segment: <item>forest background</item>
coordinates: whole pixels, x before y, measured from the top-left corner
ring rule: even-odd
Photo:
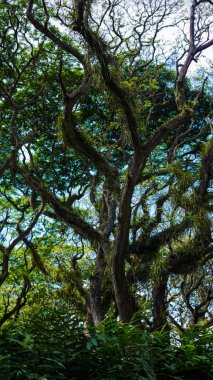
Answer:
[[[176,1],[172,0],[113,0],[102,1],[77,0],[69,1],[0,0],[0,116],[0,175],[1,179],[0,198],[1,209],[0,224],[0,273],[1,379],[80,379],[84,377],[95,379],[211,379],[211,374],[212,280],[212,198],[213,127],[212,122],[212,53],[202,66],[200,59],[213,48],[212,21],[213,2],[209,0]],[[168,45],[165,41],[166,32],[177,37]]]

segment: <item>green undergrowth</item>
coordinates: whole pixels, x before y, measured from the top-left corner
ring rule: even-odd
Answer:
[[[182,338],[175,333],[169,335],[165,332],[144,332],[138,327],[121,324],[112,320],[107,321],[94,329],[85,330],[82,324],[76,318],[62,310],[55,312],[43,309],[36,314],[11,321],[2,327],[0,334],[0,380],[11,380],[16,379],[57,380],[61,379],[110,380],[122,379],[159,380],[173,379],[180,380],[184,379],[191,380],[209,380],[213,378],[213,373],[211,368],[212,356],[212,337],[210,332],[200,330],[187,332]]]

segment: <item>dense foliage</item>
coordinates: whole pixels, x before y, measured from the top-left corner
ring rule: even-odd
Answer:
[[[211,14],[213,5],[211,0],[178,1],[174,0],[130,0],[127,5],[124,0],[76,0],[68,1],[1,0],[0,5],[0,145],[0,256],[0,276],[1,376],[5,379],[117,379],[210,379],[210,337],[213,318],[211,300],[213,240],[212,236],[213,186],[212,91],[211,62],[189,79],[189,70],[213,44]],[[166,46],[164,32],[178,33],[174,46]]]
[[[37,311],[33,310],[33,315],[27,315],[24,320],[20,320],[12,325],[5,326],[0,333],[1,342],[0,347],[1,379],[28,379],[45,380],[52,379],[56,380],[87,379],[113,380],[118,379],[167,380],[192,380],[201,379],[210,380],[213,374],[211,362],[213,358],[210,349],[212,349],[212,336],[206,332],[198,329],[195,333],[188,331],[182,339],[175,334],[169,343],[169,337],[167,332],[142,333],[139,327],[125,325],[109,320],[99,326],[97,332],[91,327],[86,333],[79,321],[67,313],[67,309],[44,309]]]

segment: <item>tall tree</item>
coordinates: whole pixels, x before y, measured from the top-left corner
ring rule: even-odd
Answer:
[[[52,2],[30,0],[14,4],[9,1],[3,2],[1,12],[9,14],[9,23],[2,27],[2,42],[5,54],[3,62],[1,89],[2,128],[2,136],[12,142],[4,147],[7,157],[2,166],[1,173],[5,182],[5,174],[11,172],[9,186],[24,189],[31,212],[38,213],[38,206],[42,204],[43,223],[55,223],[55,238],[60,245],[59,230],[63,230],[66,237],[65,245],[74,246],[69,240],[77,235],[79,242],[69,268],[72,291],[80,297],[81,310],[86,310],[88,321],[98,324],[113,307],[122,322],[129,322],[137,311],[141,311],[144,298],[144,284],[148,284],[152,302],[152,316],[148,322],[154,328],[161,328],[167,321],[167,304],[168,286],[172,277],[185,274],[182,294],[188,308],[186,276],[200,266],[205,266],[212,255],[211,221],[210,217],[212,196],[211,187],[213,150],[211,124],[212,119],[210,94],[205,89],[208,78],[203,78],[198,89],[192,88],[187,77],[190,66],[212,45],[210,12],[213,6],[212,1],[192,0],[186,17],[185,3],[173,0],[159,1],[150,0],[125,2],[116,0],[104,2],[80,0]],[[175,50],[166,52],[159,41],[163,30],[176,27],[181,31]],[[96,259],[88,280],[83,278],[80,262],[87,257],[89,261]],[[36,227],[32,242],[39,238]],[[25,10],[29,21],[21,16]],[[169,69],[169,65],[176,69],[176,73]],[[21,239],[26,244],[25,236]]]

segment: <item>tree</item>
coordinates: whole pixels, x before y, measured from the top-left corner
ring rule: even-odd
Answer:
[[[212,190],[211,186],[213,149],[211,130],[211,98],[207,88],[207,78],[202,78],[198,89],[192,87],[187,77],[188,71],[193,62],[198,60],[203,51],[212,46],[210,13],[212,1],[191,0],[189,17],[185,17],[185,4],[179,1],[131,1],[127,9],[124,1],[90,1],[76,0],[68,4],[62,1],[51,3],[30,0],[16,3],[5,1],[1,9],[2,14],[8,16],[1,28],[3,51],[1,91],[2,135],[5,159],[1,168],[2,180],[11,190],[16,189],[15,203],[24,196],[26,206],[35,217],[42,215],[32,232],[30,241],[19,232],[19,239],[33,252],[36,243],[38,262],[42,270],[42,248],[47,237],[54,236],[55,244],[61,246],[62,256],[58,261],[56,281],[70,284],[62,294],[70,294],[89,322],[96,324],[105,318],[106,314],[114,312],[122,322],[130,322],[137,311],[143,321],[156,330],[167,323],[167,302],[168,284],[174,276],[185,276],[183,288],[190,273],[206,266],[212,256],[211,213]],[[169,51],[167,58],[158,40],[163,29],[176,26],[181,29],[182,39],[179,38],[178,53]],[[152,311],[150,319],[142,312],[147,287]],[[67,247],[72,252],[70,262],[63,260]],[[84,277],[82,260],[91,268]],[[182,294],[187,306],[187,296],[183,289]],[[26,9],[29,22],[22,16]],[[24,224],[29,220],[23,214]],[[53,263],[49,255],[49,266]],[[61,30],[56,28],[61,23]]]

